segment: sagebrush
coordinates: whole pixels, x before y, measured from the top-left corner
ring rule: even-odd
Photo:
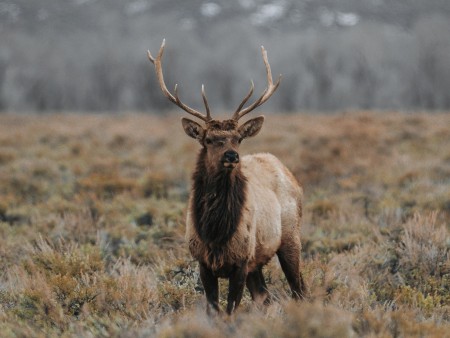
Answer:
[[[328,116],[322,115],[269,116],[259,138],[248,141],[243,149],[250,153],[261,151],[274,153],[289,167],[304,187],[303,269],[308,289],[308,300],[296,303],[289,300],[289,289],[275,258],[265,269],[266,281],[274,302],[268,307],[255,306],[246,292],[241,309],[234,316],[205,316],[203,291],[196,264],[190,257],[184,239],[184,217],[197,144],[183,136],[176,114],[165,119],[135,114],[119,116],[89,115],[1,115],[0,120],[0,328],[1,336],[53,337],[98,336],[223,337],[232,335],[250,337],[445,337],[450,330],[450,114],[413,114],[360,112]]]

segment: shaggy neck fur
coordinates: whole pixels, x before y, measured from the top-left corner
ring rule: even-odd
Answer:
[[[198,157],[196,168],[193,176],[194,192],[194,199],[192,207],[193,218],[196,230],[201,239],[210,249],[214,257],[214,252],[220,249],[223,245],[227,243],[236,231],[242,217],[242,211],[246,197],[246,179],[239,167],[232,170],[220,170],[216,172],[210,172],[206,166],[206,150],[204,147]]]

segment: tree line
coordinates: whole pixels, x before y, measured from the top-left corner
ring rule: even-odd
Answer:
[[[187,38],[188,33],[160,28],[165,18],[157,18],[147,24],[130,30],[119,25],[113,30],[70,30],[61,34],[55,29],[39,35],[29,31],[3,29],[0,53],[0,111],[151,111],[157,113],[171,108],[162,96],[151,65],[146,57],[146,49],[150,48],[153,53],[157,53],[163,36],[167,38],[166,54],[163,63],[168,87],[178,83],[180,97],[190,105],[202,107],[200,89],[204,82],[210,104],[214,110],[234,110],[248,90],[251,78],[255,82],[257,94],[265,88],[265,73],[259,46],[264,43],[275,78],[279,72],[283,75],[281,87],[265,109],[286,112],[362,109],[448,110],[450,105],[450,21],[445,16],[432,15],[419,19],[408,29],[381,22],[362,22],[352,27],[342,27],[296,30],[267,30],[237,22],[198,27],[196,33]]]

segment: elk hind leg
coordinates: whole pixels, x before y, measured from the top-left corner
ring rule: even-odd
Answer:
[[[248,273],[246,284],[252,298],[252,300],[259,304],[270,304],[270,298],[264,278],[262,271],[262,267],[258,267],[255,271]]]
[[[277,252],[280,264],[283,271],[289,284],[294,299],[303,299],[306,293],[306,289],[302,275],[300,269],[300,241],[293,241],[289,243],[284,243]]]

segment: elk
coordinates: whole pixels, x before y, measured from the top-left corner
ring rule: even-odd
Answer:
[[[294,299],[304,298],[305,287],[300,269],[300,255],[301,251],[300,230],[302,214],[302,189],[291,172],[273,155],[266,153],[257,154],[240,157],[238,150],[242,140],[259,134],[264,121],[264,116],[260,116],[238,125],[240,119],[267,101],[277,89],[281,80],[281,75],[274,84],[265,48],[261,48],[267,75],[267,87],[256,101],[244,108],[254,90],[253,80],[250,90],[229,120],[212,119],[203,84],[201,92],[206,111],[206,115],[184,104],[179,98],[176,84],[173,94],[169,92],[164,81],[161,61],[165,45],[164,39],[156,58],[148,50],[148,58],[154,65],[157,78],[162,91],[167,98],[186,112],[203,121],[204,126],[190,119],[183,117],[181,122],[186,134],[200,143],[201,147],[192,178],[193,184],[189,200],[186,224],[186,237],[191,255],[199,262],[200,276],[207,300],[207,313],[211,307],[219,313],[219,293],[218,278],[228,278],[229,283],[226,312],[230,315],[239,305],[246,285],[253,300],[260,304],[268,304],[270,299],[262,271],[263,266],[276,254],[290,287]]]

